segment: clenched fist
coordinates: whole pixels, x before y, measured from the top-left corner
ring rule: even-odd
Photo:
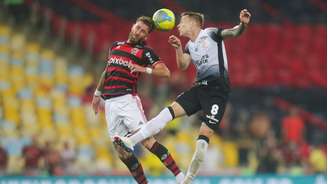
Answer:
[[[240,22],[246,25],[250,22],[251,17],[251,13],[246,9],[242,9],[244,10],[241,10],[240,15]]]

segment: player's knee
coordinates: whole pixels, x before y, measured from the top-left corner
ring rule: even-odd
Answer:
[[[214,133],[214,130],[212,129],[207,125],[205,125],[207,124],[203,122],[200,128],[199,133],[199,134],[204,136],[208,138],[207,139],[211,138]]]
[[[142,143],[144,146],[145,147],[149,150],[149,148],[150,150],[156,141],[154,137],[148,137],[150,138],[146,138],[146,139],[142,141]]]
[[[124,150],[121,149],[123,148],[118,148],[118,147],[114,145],[114,148],[118,156],[122,161],[125,160],[129,159],[135,156],[132,154],[134,153],[130,154],[131,153],[127,154]]]

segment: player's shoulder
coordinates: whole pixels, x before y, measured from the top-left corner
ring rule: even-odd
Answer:
[[[188,48],[192,42],[190,39],[185,45],[185,48]]]
[[[154,51],[151,47],[147,46],[144,45],[143,48],[145,53],[150,52],[152,52],[153,54]]]
[[[213,27],[209,27],[205,29],[204,30],[209,37],[213,39],[213,40],[217,42],[218,41],[222,40],[221,32],[222,30],[221,28]]]
[[[204,29],[204,30],[207,34],[216,33],[220,30],[220,28],[214,27],[208,27]]]
[[[110,51],[116,47],[124,44],[126,42],[122,41],[114,41],[111,45],[109,49]]]
[[[115,41],[112,43],[112,47],[114,47],[125,44],[125,42],[123,41]]]

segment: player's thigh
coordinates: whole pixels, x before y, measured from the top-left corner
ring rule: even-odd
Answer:
[[[127,104],[124,108],[124,110],[121,114],[124,118],[124,123],[127,128],[128,126],[129,131],[132,132],[133,132],[139,129],[143,124],[147,122],[147,120],[144,114],[144,112],[140,99],[136,96],[132,96],[131,94],[131,98],[127,99]]]
[[[190,89],[182,93],[176,98],[175,102],[172,103],[171,106],[173,109],[176,117],[179,117],[186,114],[189,116],[195,113],[201,109],[201,107],[198,96],[197,95],[197,88],[199,87],[193,87]]]
[[[200,101],[203,112],[201,119],[207,126],[215,131],[219,128],[219,124],[221,121],[223,117],[225,111],[228,98],[228,93],[222,91],[221,92],[219,88],[209,87],[210,88],[205,88],[200,91]]]
[[[107,100],[105,102],[105,115],[107,126],[108,133],[111,138],[116,135],[124,136],[128,134],[129,132],[128,127],[126,127],[124,123],[123,124],[124,119],[121,115],[122,111],[120,107],[123,105],[120,103],[115,102]]]
[[[170,106],[171,106],[174,112],[176,118],[179,117],[184,116],[186,113],[184,109],[178,102],[174,101]]]

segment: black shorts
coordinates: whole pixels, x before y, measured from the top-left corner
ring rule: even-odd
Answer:
[[[180,104],[185,111],[188,116],[189,116],[201,110],[202,110],[201,120],[209,127],[215,131],[219,128],[219,124],[224,114],[229,95],[230,91],[230,86],[228,80],[215,80],[213,81],[208,81],[195,85],[189,90],[184,92],[177,97],[176,102]]]

